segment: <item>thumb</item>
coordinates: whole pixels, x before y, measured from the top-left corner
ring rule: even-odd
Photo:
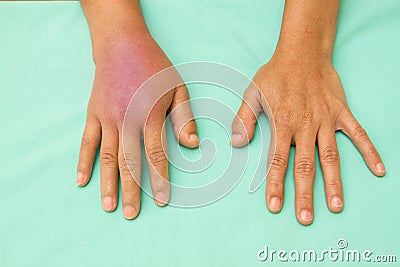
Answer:
[[[184,85],[177,88],[171,105],[170,112],[171,119],[174,127],[174,132],[175,136],[179,143],[187,147],[192,148],[198,147],[199,141],[197,134],[197,128],[192,111],[190,106],[189,99],[189,94],[187,89]]]
[[[260,101],[260,94],[257,88],[253,82],[246,90],[244,94],[242,103],[232,123],[232,133],[231,142],[232,146],[237,147],[241,147],[246,145],[253,138],[255,127],[256,121],[257,123],[257,118],[262,109]]]

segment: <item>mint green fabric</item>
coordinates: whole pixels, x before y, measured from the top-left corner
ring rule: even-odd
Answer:
[[[400,196],[399,140],[400,58],[400,2],[396,0],[374,1],[355,1],[343,1],[333,61],[341,76],[351,108],[379,150],[387,168],[387,175],[383,178],[374,177],[369,171],[353,144],[340,132],[337,136],[341,159],[346,209],[340,214],[331,214],[325,203],[322,175],[319,166],[315,181],[315,222],[306,228],[296,221],[294,209],[293,149],[285,187],[285,202],[282,212],[276,216],[268,212],[265,205],[265,183],[253,195],[247,192],[252,176],[246,174],[233,191],[217,202],[200,208],[186,209],[172,207],[158,208],[147,194],[142,194],[142,208],[139,217],[133,221],[124,220],[120,206],[111,215],[104,212],[100,204],[99,165],[96,161],[92,180],[85,189],[75,186],[77,158],[94,71],[88,27],[78,2],[0,2],[0,123],[1,127],[0,190],[0,266],[230,266],[286,265],[276,260],[272,262],[260,262],[256,254],[267,245],[271,249],[300,250],[337,248],[336,240],[346,238],[349,249],[370,250],[377,254],[395,254],[400,262]],[[152,33],[173,63],[203,60],[227,64],[251,76],[271,57],[277,41],[283,9],[283,1],[171,0],[142,1],[145,18]],[[217,126],[200,121],[199,134],[201,138],[211,137],[220,146],[216,159],[224,159],[224,153],[230,150],[228,136],[218,134]],[[204,86],[204,91],[190,88],[192,97],[207,96],[225,99],[237,110],[240,102],[211,87]],[[205,180],[218,171],[218,166],[203,174]],[[262,142],[258,132],[251,146],[255,147]],[[172,179],[182,179],[171,166]],[[197,157],[199,151],[185,151],[186,155]],[[148,181],[148,173],[144,164],[143,179]],[[361,265],[357,263],[338,262],[344,265]],[[336,264],[326,260],[320,266]],[[309,266],[307,262],[295,266]]]

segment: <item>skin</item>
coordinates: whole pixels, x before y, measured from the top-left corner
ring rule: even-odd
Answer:
[[[275,53],[269,62],[259,69],[253,80],[259,88],[249,87],[245,93],[243,102],[232,125],[232,145],[238,147],[246,145],[253,136],[258,113],[263,111],[268,115],[273,131],[269,158],[266,191],[266,201],[268,209],[275,214],[282,209],[284,194],[284,178],[286,173],[291,144],[296,146],[294,169],[295,191],[295,207],[297,220],[302,224],[307,225],[311,224],[314,218],[313,201],[313,186],[316,167],[315,147],[318,146],[319,158],[323,172],[326,200],[329,209],[333,212],[341,212],[344,206],[343,192],[340,171],[340,159],[334,131],[342,131],[350,138],[361,153],[370,170],[377,176],[384,176],[385,169],[380,156],[365,131],[357,121],[349,109],[341,81],[332,63],[332,58],[338,13],[340,4],[340,0],[286,0],[284,14],[280,36]]]
[[[118,179],[120,175],[121,183],[123,214],[128,219],[133,219],[138,215],[140,208],[140,187],[141,161],[140,138],[144,134],[146,152],[150,170],[150,179],[155,202],[158,206],[163,206],[168,203],[170,191],[168,180],[168,161],[166,155],[165,135],[162,131],[166,115],[169,111],[174,110],[174,114],[171,118],[173,123],[176,137],[181,144],[191,148],[197,147],[199,142],[196,132],[196,125],[188,102],[189,96],[187,88],[183,86],[175,88],[167,93],[157,101],[148,118],[143,114],[137,113],[137,122],[132,137],[129,141],[129,151],[123,150],[122,141],[122,128],[125,112],[131,98],[143,82],[156,73],[172,65],[164,53],[151,36],[144,21],[138,1],[126,0],[80,0],[81,5],[87,19],[90,31],[93,49],[93,57],[96,67],[94,82],[88,106],[86,124],[83,134],[78,164],[77,185],[84,186],[89,182],[97,149],[100,145],[100,169],[102,206],[105,211],[110,212],[116,209],[118,200]],[[142,101],[148,106],[155,103],[146,103],[147,99],[144,94]],[[133,172],[134,178],[129,170]]]

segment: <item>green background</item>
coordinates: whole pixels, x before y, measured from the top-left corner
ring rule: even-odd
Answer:
[[[325,202],[321,170],[317,170],[315,186],[315,222],[309,227],[302,226],[295,220],[293,180],[293,152],[286,180],[284,208],[280,214],[274,215],[268,212],[265,205],[265,182],[255,194],[249,194],[247,190],[252,177],[247,174],[228,195],[215,203],[200,208],[184,209],[173,207],[158,208],[147,195],[142,194],[142,211],[135,221],[124,220],[120,205],[114,213],[108,214],[101,209],[99,186],[99,167],[96,163],[92,180],[86,188],[79,188],[75,185],[77,156],[94,72],[88,28],[78,2],[40,2],[0,3],[0,149],[0,266],[91,266],[114,265],[145,266],[238,266],[285,265],[279,262],[258,262],[257,251],[267,245],[272,249],[312,249],[321,250],[336,246],[338,238],[346,238],[350,249],[370,249],[376,254],[395,254],[400,262],[400,200],[399,113],[400,81],[400,2],[396,0],[374,1],[343,1],[341,10],[334,56],[334,63],[341,76],[351,108],[378,148],[387,167],[387,175],[383,178],[376,178],[369,172],[357,150],[342,133],[337,134],[341,160],[346,207],[342,213],[334,214],[328,211]],[[250,76],[271,57],[278,37],[284,1],[266,0],[245,1],[217,0],[142,1],[145,18],[152,33],[173,63],[201,60],[214,61],[232,66]],[[227,136],[218,134],[217,126],[206,122],[200,122],[200,138],[212,138],[219,147],[217,160],[230,150]],[[217,95],[224,100],[224,91],[190,89],[192,97]],[[240,101],[227,97],[229,104],[237,109]],[[258,133],[250,146],[255,147],[262,144]],[[202,174],[206,177],[213,176],[214,167]],[[184,151],[190,156],[196,157],[198,151]],[[147,170],[143,167],[143,179],[148,180]],[[333,265],[328,260],[318,266]],[[183,179],[178,174],[173,179]],[[300,266],[309,264],[295,263]]]

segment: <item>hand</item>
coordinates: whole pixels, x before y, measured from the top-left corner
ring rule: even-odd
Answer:
[[[135,181],[140,181],[141,163],[140,135],[145,126],[145,144],[149,165],[156,167],[150,169],[150,176],[152,189],[156,204],[160,206],[167,205],[169,198],[169,183],[164,181],[168,179],[168,162],[164,145],[162,130],[167,112],[174,109],[174,116],[171,116],[175,134],[181,144],[191,148],[197,147],[199,143],[196,133],[196,126],[191,109],[188,103],[189,95],[186,87],[182,86],[171,90],[158,101],[152,110],[148,118],[139,118],[140,123],[135,135],[128,141],[134,151],[123,153],[122,140],[122,125],[126,109],[132,96],[144,81],[154,74],[172,65],[163,52],[149,34],[144,34],[139,38],[126,37],[109,38],[94,50],[96,69],[93,87],[87,110],[87,118],[82,140],[78,166],[77,184],[84,187],[90,179],[97,148],[100,143],[100,169],[102,206],[107,213],[116,209],[118,198],[118,170],[121,178],[123,212],[126,219],[133,219],[138,215],[140,207],[140,185]],[[137,176],[133,178],[129,169]],[[156,103],[146,103],[151,106]]]
[[[253,136],[258,113],[264,111],[270,119],[273,132],[268,162],[269,170],[267,175],[266,200],[269,210],[274,213],[279,212],[282,207],[284,196],[284,179],[287,167],[291,144],[296,146],[296,152],[294,166],[294,172],[296,195],[296,215],[299,222],[305,225],[311,224],[313,220],[313,185],[316,167],[315,156],[315,145],[318,144],[319,157],[324,176],[325,194],[328,207],[333,212],[340,212],[344,206],[343,194],[340,170],[339,155],[335,137],[335,131],[341,130],[351,139],[363,156],[366,163],[372,172],[379,177],[385,175],[385,169],[378,153],[367,134],[354,117],[347,104],[345,94],[338,74],[330,62],[319,56],[311,55],[295,60],[291,57],[277,53],[270,62],[259,69],[254,78],[254,82],[260,90],[259,92],[254,85],[246,90],[242,104],[232,125],[232,145],[239,147],[246,145]]]

